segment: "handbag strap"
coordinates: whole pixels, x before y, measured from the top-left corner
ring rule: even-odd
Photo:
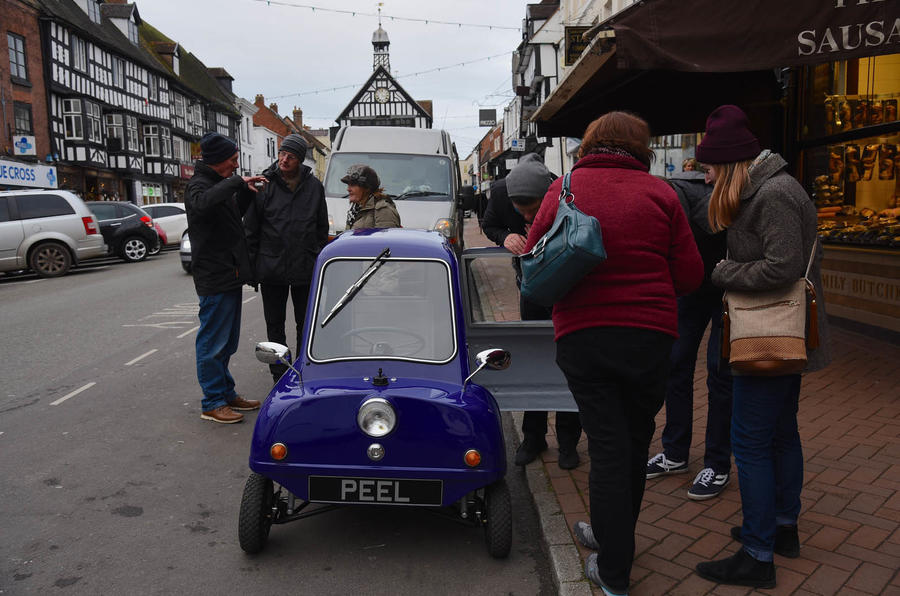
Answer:
[[[560,203],[564,202],[568,203],[574,200],[574,196],[570,189],[571,178],[572,172],[570,171],[565,174],[559,198]]]

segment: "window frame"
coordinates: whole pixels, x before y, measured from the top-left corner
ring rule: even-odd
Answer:
[[[84,101],[84,117],[86,121],[90,123],[89,130],[89,134],[86,135],[88,140],[93,143],[103,144],[103,131],[102,127],[103,123],[102,116],[102,112],[99,104],[92,102]]]
[[[88,15],[91,21],[97,24],[101,24],[102,19],[101,18],[100,6],[96,0],[87,0],[88,10],[87,9]]]
[[[87,42],[78,36],[72,35],[71,37],[72,65],[73,69],[79,72],[86,73],[87,71]]]
[[[34,135],[34,124],[32,108],[31,104],[23,102],[15,101],[13,103],[13,129],[15,135],[25,135],[29,136]],[[20,111],[27,113],[28,124],[28,128],[24,129],[19,126],[20,122]]]
[[[125,115],[125,131],[127,142],[127,150],[136,152],[140,150],[140,143],[138,133],[138,122],[136,116]]]
[[[85,139],[82,106],[82,101],[78,99],[67,98],[62,100],[62,110],[64,126],[64,138],[67,140],[79,140],[83,141]]]
[[[120,89],[124,89],[125,85],[125,75],[124,60],[114,56],[112,60],[112,78],[114,86]]]
[[[142,129],[144,143],[143,145],[144,155],[148,157],[161,157],[160,136],[158,124],[143,124]]]
[[[25,40],[24,36],[8,31],[7,34],[7,40],[9,51],[10,75],[14,80],[28,81],[27,54]],[[18,58],[21,58],[21,64],[19,63]]]

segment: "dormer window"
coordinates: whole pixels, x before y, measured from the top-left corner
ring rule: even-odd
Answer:
[[[99,3],[95,0],[88,0],[87,4],[88,6],[88,14],[91,21],[97,24],[101,24],[101,17]]]
[[[138,45],[139,43],[138,29],[137,24],[132,20],[128,20],[128,35],[129,39],[133,44]]]

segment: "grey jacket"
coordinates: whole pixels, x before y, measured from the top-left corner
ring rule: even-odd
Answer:
[[[784,170],[786,162],[780,155],[764,151],[751,166],[749,182],[742,192],[738,214],[727,231],[728,258],[717,265],[712,274],[713,283],[727,290],[767,290],[786,286],[804,275],[812,247],[817,235],[817,214],[813,203],[800,184]],[[815,288],[818,306],[819,348],[808,352],[808,363],[804,373],[819,370],[831,363],[829,336],[820,268],[823,250],[819,242],[809,277]]]

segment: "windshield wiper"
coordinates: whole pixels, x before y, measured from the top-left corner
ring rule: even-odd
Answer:
[[[356,295],[390,255],[390,248],[385,248],[373,261],[363,274],[350,286],[321,323],[322,328],[336,316],[351,299]]]
[[[408,197],[437,196],[447,196],[447,193],[443,192],[427,191],[407,191],[395,196],[390,196],[394,200],[401,200]]]

